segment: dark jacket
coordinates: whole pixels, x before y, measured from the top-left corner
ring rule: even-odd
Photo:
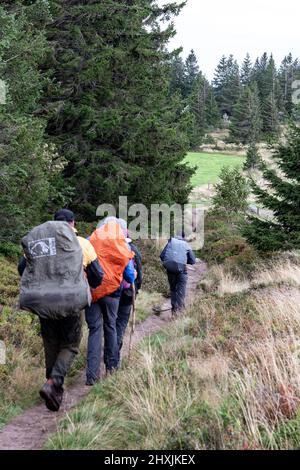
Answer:
[[[142,259],[141,254],[137,246],[131,242],[130,246],[132,250],[135,254],[135,256],[133,260],[135,268],[137,272],[137,276],[135,280],[135,284],[136,294],[141,289],[142,285]]]
[[[134,243],[130,242],[129,244],[131,249],[135,254],[135,256],[133,259],[134,267],[137,273],[137,276],[134,282],[136,295],[137,295],[139,290],[141,289],[142,283],[142,259],[141,254],[138,248]],[[132,286],[128,288],[122,290],[122,298],[127,297],[132,298],[133,294]]]

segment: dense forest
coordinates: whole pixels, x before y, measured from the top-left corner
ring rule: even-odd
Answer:
[[[0,0],[0,449],[107,450],[116,459],[118,450],[126,450],[127,460],[137,450],[173,451],[200,450],[300,450],[300,107],[300,61],[290,53],[277,62],[263,43],[255,58],[246,53],[238,63],[234,55],[219,57],[228,47],[216,25],[219,19],[228,30],[227,40],[234,45],[240,28],[230,28],[214,2],[214,13],[207,14],[204,3],[181,0],[135,0]],[[118,206],[119,196],[128,196],[128,204],[189,204],[193,229],[200,214],[204,246],[192,242],[194,234],[180,233],[182,254],[195,250],[195,265],[187,267],[182,257],[177,274],[165,272],[160,255],[166,245],[163,230],[155,240],[133,240],[142,257],[135,257],[139,286],[122,278],[121,263],[107,245],[105,267],[118,277],[117,290],[99,300],[98,305],[108,298],[109,308],[86,315],[80,348],[75,342],[70,324],[47,341],[55,350],[61,342],[62,357],[68,349],[76,358],[65,383],[67,393],[60,413],[45,413],[38,401],[44,371],[45,329],[59,331],[61,315],[40,322],[37,315],[21,309],[19,299],[21,270],[37,271],[37,285],[45,304],[57,302],[52,287],[44,286],[44,273],[49,272],[49,285],[59,282],[58,298],[71,302],[63,277],[75,278],[77,264],[57,257],[57,262],[38,260],[34,270],[22,254],[21,238],[35,226],[49,220],[60,207],[74,210],[80,243],[83,248],[87,275],[97,270],[98,259],[87,239],[95,229],[97,206],[106,203]],[[102,329],[111,330],[130,319],[126,336],[117,339],[120,364],[98,374],[96,381],[84,381],[84,369],[92,342],[101,347]],[[286,32],[280,10],[280,28],[276,28],[274,11],[252,2],[247,10],[261,21],[249,21],[245,39],[254,47],[254,36],[267,36],[266,21],[271,20],[273,53]],[[194,32],[193,50],[185,54],[182,48],[170,50],[177,17],[188,7],[198,22]],[[208,79],[195,52],[206,46],[199,32],[213,45],[218,42],[214,77]],[[233,22],[238,25],[236,2],[221,2]],[[174,291],[186,301],[186,308],[173,313]],[[55,376],[47,373],[47,384],[55,389]],[[71,301],[79,296],[75,282]],[[205,20],[212,32],[208,35],[202,25]],[[120,313],[120,307],[126,307],[127,317]],[[104,341],[104,358],[109,353]],[[180,281],[174,290],[174,276]],[[26,274],[20,285],[28,283]],[[130,226],[128,236],[135,238]]]
[[[72,208],[84,219],[94,219],[97,206],[103,202],[116,203],[120,194],[126,194],[130,200],[142,203],[184,201],[188,196],[191,170],[181,164],[188,146],[187,129],[190,117],[182,112],[184,103],[176,96],[170,97],[168,93],[170,69],[173,56],[166,48],[169,39],[176,33],[168,21],[182,9],[173,3],[159,8],[155,1],[81,1],[22,0],[0,2],[0,77],[7,85],[7,104],[0,107],[0,152],[1,170],[0,233],[1,241],[14,240],[25,232],[27,228],[44,219],[57,207],[72,204]]]
[[[200,145],[208,132],[228,124],[231,142],[249,144],[255,157],[257,141],[276,141],[281,124],[297,117],[297,110],[292,100],[292,83],[300,73],[300,62],[288,54],[278,69],[271,55],[264,54],[253,63],[248,54],[240,67],[232,55],[221,58],[211,84],[200,70],[193,50],[184,61],[180,50],[169,52],[168,43],[175,34],[172,19],[179,14],[184,4],[169,3],[160,8],[154,0],[59,1],[55,0],[2,0],[0,8],[0,77],[6,85],[6,104],[0,105],[0,242],[2,247],[10,241],[15,242],[33,225],[46,219],[59,206],[72,207],[82,220],[94,220],[97,206],[104,202],[114,204],[120,195],[127,194],[130,203],[185,203],[189,194],[192,170],[183,161],[187,151]]]
[[[280,124],[286,122],[290,119],[299,119],[297,106],[293,102],[293,82],[300,77],[300,62],[289,54],[283,59],[279,69],[276,65],[273,56],[265,53],[253,63],[248,53],[240,66],[231,54],[228,58],[223,55],[217,67],[211,84],[200,70],[195,53],[191,51],[185,62],[179,55],[173,59],[170,90],[172,95],[177,91],[187,105],[193,119],[193,124],[190,139],[191,146],[199,145],[207,132],[224,124],[224,118],[230,122],[230,142],[248,144],[262,140],[273,141],[278,136]]]

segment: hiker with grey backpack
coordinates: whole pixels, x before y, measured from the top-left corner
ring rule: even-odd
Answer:
[[[196,258],[194,253],[190,246],[185,239],[185,235],[182,231],[182,234],[171,238],[161,253],[160,258],[167,272],[171,295],[171,300],[172,316],[176,316],[185,306],[186,289],[188,276],[187,271],[187,264],[194,265],[196,262]]]
[[[19,263],[18,269],[21,276],[20,301],[20,307],[37,315],[40,320],[42,337],[44,346],[46,367],[46,382],[40,390],[40,395],[49,410],[58,411],[62,402],[64,390],[63,386],[65,378],[78,352],[82,334],[82,310],[91,303],[90,287],[96,288],[102,283],[103,271],[99,263],[95,250],[88,240],[77,236],[73,212],[63,209],[55,213],[54,221],[47,222],[34,228],[21,240],[24,254]]]

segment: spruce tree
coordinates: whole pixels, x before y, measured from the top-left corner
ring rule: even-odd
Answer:
[[[261,162],[261,157],[260,157],[257,145],[255,141],[251,141],[247,149],[246,160],[243,166],[244,170],[253,170],[257,168]]]
[[[191,50],[191,51],[187,58],[185,62],[185,87],[184,96],[185,98],[189,97],[193,90],[195,84],[198,78],[200,71],[197,60],[194,50]]]
[[[191,148],[195,148],[200,145],[207,129],[208,124],[207,124],[205,108],[206,108],[206,102],[209,88],[209,84],[205,78],[200,73],[195,83],[191,94],[189,98],[189,109],[192,114],[193,118],[193,125],[190,131],[190,140]]]
[[[260,106],[257,87],[255,83],[250,87],[243,88],[242,92],[237,104],[234,108],[230,126],[230,137],[233,142],[246,144],[252,142],[257,142],[260,138],[262,123],[261,124]]]
[[[39,103],[41,96],[41,91],[49,79],[40,70],[48,50],[45,34],[45,25],[50,19],[47,2],[39,0],[28,2],[23,1],[15,2],[7,2],[3,1],[0,7],[0,77],[6,83],[7,91],[6,104],[0,104],[0,229],[0,243],[9,241],[16,242],[34,225],[39,223],[49,216],[49,211],[53,211],[55,202],[65,202],[63,194],[58,191],[55,185],[60,182],[59,176],[63,163],[51,142],[47,142],[45,134],[45,120],[40,116],[41,112]]]
[[[215,71],[213,82],[213,87],[217,103],[219,107],[220,113],[221,114],[223,114],[227,110],[223,108],[225,108],[226,104],[224,104],[224,94],[227,84],[228,79],[227,76],[227,60],[226,56],[222,56],[218,65]]]
[[[279,127],[279,115],[278,104],[280,101],[280,95],[279,97],[280,89],[275,62],[273,56],[268,57],[267,53],[264,53],[260,60],[256,61],[253,71],[253,80],[255,80],[258,86],[262,112],[262,122],[263,120],[262,130],[266,137],[277,135]]]
[[[195,148],[201,144],[206,133],[216,128],[220,122],[220,114],[214,95],[212,88],[209,82],[200,72],[194,86],[191,94],[188,100],[189,111],[192,116],[192,122],[189,131],[189,135],[191,148]]]
[[[279,78],[281,93],[282,93],[283,109],[284,113],[288,116],[291,116],[294,108],[292,97],[293,92],[292,85],[295,79],[300,79],[299,67],[299,63],[298,59],[294,60],[292,55],[290,52],[283,60],[280,67],[279,72]]]
[[[251,59],[249,53],[247,53],[241,68],[241,84],[244,86],[249,86],[251,82],[252,78],[252,64]]]
[[[218,127],[220,125],[221,117],[220,113],[215,97],[212,87],[209,84],[205,105],[205,116],[208,127],[214,129]]]
[[[186,84],[185,65],[183,60],[180,56],[176,56],[172,59],[171,64],[171,70],[170,91],[170,95],[172,95],[177,92],[179,92],[181,96],[181,97],[185,97],[186,91]]]
[[[252,216],[249,220],[249,224],[245,227],[244,232],[250,243],[256,246],[259,250],[266,251],[291,250],[300,248],[300,134],[300,129],[295,124],[291,124],[286,138],[286,142],[278,145],[274,154],[274,161],[277,165],[278,169],[271,168],[265,163],[261,164],[264,179],[267,185],[263,188],[252,180],[252,189],[258,200],[264,207],[272,211],[274,218],[264,219]]]
[[[240,169],[236,167],[231,168],[226,166],[221,169],[218,182],[215,186],[215,194],[212,201],[214,209],[223,210],[229,213],[245,212],[248,204],[249,188],[246,178],[242,175]]]
[[[168,20],[180,12],[182,5],[167,4],[160,8],[154,0],[118,1],[111,0],[86,2],[61,0],[52,2],[52,13],[54,20],[48,27],[48,39],[54,49],[45,65],[52,75],[53,80],[46,93],[45,106],[48,122],[47,132],[50,138],[55,141],[60,152],[68,163],[64,173],[66,184],[77,188],[71,206],[85,218],[94,219],[97,206],[104,202],[117,204],[120,195],[127,195],[130,203],[183,202],[188,198],[191,171],[181,162],[186,154],[188,142],[186,137],[187,113],[183,113],[183,104],[177,96],[170,96],[170,65],[174,56],[167,48],[168,41],[175,34],[172,24],[165,28],[160,20]]]
[[[240,78],[239,67],[237,63],[231,54],[227,60],[224,55],[221,59],[217,67],[213,81],[213,85],[217,102],[220,110],[221,114],[228,113],[231,117],[234,107],[239,99],[240,91]]]
[[[269,137],[273,138],[278,136],[279,131],[279,127],[278,110],[276,100],[273,93],[271,93],[264,102],[263,107],[262,115],[263,119],[263,125],[262,129],[264,134]]]

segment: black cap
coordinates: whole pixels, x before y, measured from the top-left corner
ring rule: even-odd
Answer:
[[[57,221],[73,222],[75,219],[74,213],[70,210],[66,209],[61,209],[56,212],[54,216],[54,220]]]

